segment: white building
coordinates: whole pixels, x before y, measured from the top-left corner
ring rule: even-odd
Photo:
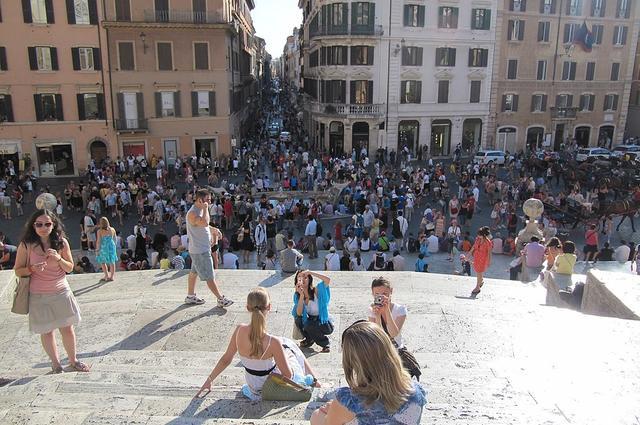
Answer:
[[[398,151],[406,145],[413,155],[429,150],[434,156],[449,156],[458,143],[479,144],[484,134],[489,112],[492,68],[495,40],[496,0],[474,0],[461,2],[449,0],[342,2],[323,0],[300,0],[299,5],[304,10],[303,67],[304,90],[306,94],[305,121],[312,143],[333,153],[350,152],[352,148],[366,147],[370,153],[379,148]]]

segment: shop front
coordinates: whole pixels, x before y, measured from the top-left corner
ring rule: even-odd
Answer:
[[[69,176],[75,174],[73,146],[70,142],[56,142],[54,143],[35,143],[37,167],[40,177]]]
[[[14,140],[0,140],[0,170],[4,170],[7,165],[11,164],[13,167],[17,176],[19,169],[19,161],[21,142]]]
[[[138,159],[146,158],[146,149],[144,141],[122,141],[122,147],[123,159],[131,155],[135,158]]]

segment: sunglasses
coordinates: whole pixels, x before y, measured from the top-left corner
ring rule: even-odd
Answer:
[[[47,223],[39,222],[35,222],[34,224],[36,228],[40,228],[44,227],[48,228],[52,226],[54,224],[51,222],[45,222]]]
[[[345,334],[352,328],[356,325],[361,323],[365,323],[369,321],[365,319],[361,319],[359,320],[358,320],[353,323],[344,330],[341,337],[341,342],[344,343]]]

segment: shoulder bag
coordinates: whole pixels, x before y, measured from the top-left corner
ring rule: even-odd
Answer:
[[[29,298],[30,280],[30,276],[20,277],[16,275],[15,277],[16,281],[16,286],[14,294],[12,307],[10,312],[17,314],[25,315],[29,313]],[[30,259],[30,248],[25,244],[27,251],[27,260],[26,262],[28,268]]]
[[[403,366],[409,373],[411,377],[415,377],[418,382],[421,375],[420,365],[417,360],[413,354],[405,347],[398,347],[398,345],[394,338],[389,334],[386,324],[383,318],[381,316],[381,323],[383,328],[385,332],[389,337],[393,345],[397,350]]]
[[[263,400],[278,401],[293,401],[306,402],[311,399],[312,392],[312,388],[300,385],[292,380],[287,378],[280,374],[272,372],[268,377],[262,388],[261,394]]]

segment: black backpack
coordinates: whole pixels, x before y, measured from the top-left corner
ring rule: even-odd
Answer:
[[[419,246],[418,242],[415,238],[411,237],[410,237],[408,241],[408,250],[410,253],[414,253],[419,249],[418,246]]]

